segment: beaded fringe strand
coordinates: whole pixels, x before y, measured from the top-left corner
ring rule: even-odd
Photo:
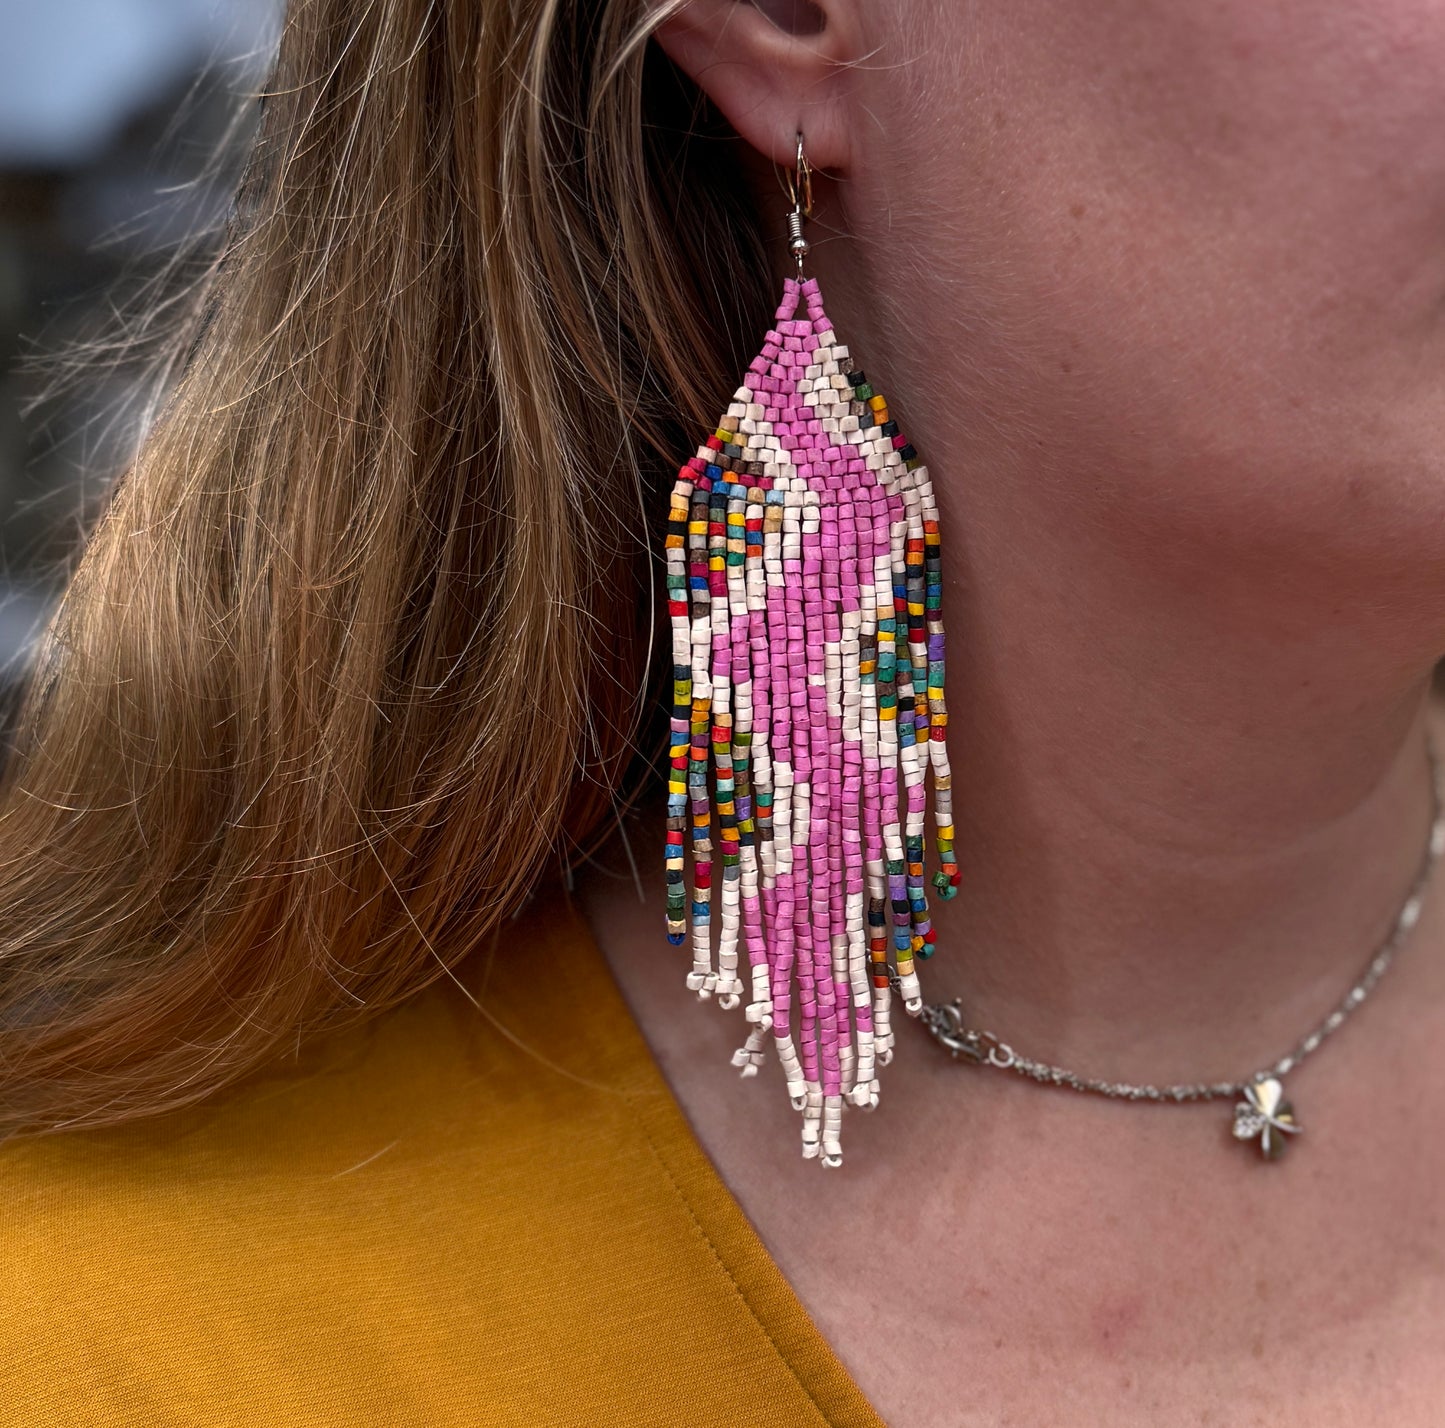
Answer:
[[[668,940],[683,944],[690,914],[693,959],[686,986],[730,1009],[747,993],[748,1040],[732,1057],[744,1076],[756,1075],[770,1032],[793,1106],[803,1114],[803,1155],[838,1166],[843,1102],[870,1108],[878,1103],[877,1069],[892,1060],[890,943],[906,1011],[915,1016],[922,1008],[916,965],[935,950],[924,885],[925,779],[931,765],[939,865],[933,887],[946,900],[958,889],[946,730],[938,515],[927,471],[827,319],[816,279],[789,278],[774,323],[715,432],[680,469],[671,501],[665,556],[674,671],[666,858]],[[713,937],[714,820],[721,868],[720,931]],[[693,879],[690,910],[685,869],[689,829]],[[748,959],[748,983],[739,976],[740,944]]]

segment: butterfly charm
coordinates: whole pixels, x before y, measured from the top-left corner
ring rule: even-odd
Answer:
[[[1288,1135],[1297,1134],[1302,1128],[1295,1122],[1293,1105],[1284,1098],[1282,1082],[1272,1077],[1258,1078],[1244,1087],[1245,1099],[1235,1105],[1233,1135],[1240,1140],[1248,1140],[1258,1136],[1262,1155],[1269,1160],[1278,1159],[1283,1153]]]

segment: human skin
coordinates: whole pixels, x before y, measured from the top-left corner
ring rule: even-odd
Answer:
[[[781,197],[771,164],[789,162],[799,127],[819,176],[810,260],[837,328],[930,466],[944,526],[950,729],[963,890],[936,914],[940,953],[923,970],[929,1000],[963,996],[971,1016],[1029,1055],[1117,1080],[1232,1080],[1279,1056],[1331,1009],[1387,929],[1419,859],[1430,811],[1423,742],[1429,675],[1445,644],[1445,4],[1437,0],[1151,0],[823,1],[813,8],[691,0],[664,19],[658,42],[715,100],[750,150],[785,272]],[[1280,1163],[1264,1166],[1227,1138],[1228,1108],[1114,1105],[955,1065],[906,1024],[875,1113],[845,1116],[842,1171],[796,1163],[796,1120],[777,1085],[732,1087],[727,1054],[744,1036],[740,1015],[693,1007],[659,937],[660,878],[646,906],[606,879],[585,888],[600,941],[689,1116],[807,1306],[891,1424],[1086,1422],[1435,1422],[1445,1381],[1440,1181],[1445,1168],[1445,922],[1437,898],[1370,1003],[1289,1082],[1305,1130]]]

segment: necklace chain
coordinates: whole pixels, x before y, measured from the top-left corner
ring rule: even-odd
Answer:
[[[1110,1081],[1087,1076],[1024,1056],[988,1031],[966,1027],[960,998],[946,1004],[924,1005],[918,1018],[955,1057],[962,1055],[977,1063],[1015,1072],[1036,1081],[1120,1099],[1178,1102],[1218,1099],[1240,1095],[1253,1083],[1286,1075],[1317,1049],[1368,997],[1418,920],[1433,869],[1445,846],[1445,773],[1432,741],[1428,746],[1433,796],[1432,822],[1428,841],[1415,877],[1391,929],[1358,978],[1325,1019],[1268,1068],[1242,1080],[1211,1083],[1188,1083],[1160,1086]],[[896,990],[899,985],[896,973],[891,976]]]

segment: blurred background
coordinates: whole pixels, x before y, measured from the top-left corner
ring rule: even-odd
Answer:
[[[85,523],[134,434],[146,388],[143,344],[133,350],[117,339],[178,292],[221,230],[255,106],[247,102],[263,81],[279,21],[280,0],[0,0],[0,698],[31,633],[54,599]],[[90,358],[78,366],[73,360],[77,344],[89,344]]]

